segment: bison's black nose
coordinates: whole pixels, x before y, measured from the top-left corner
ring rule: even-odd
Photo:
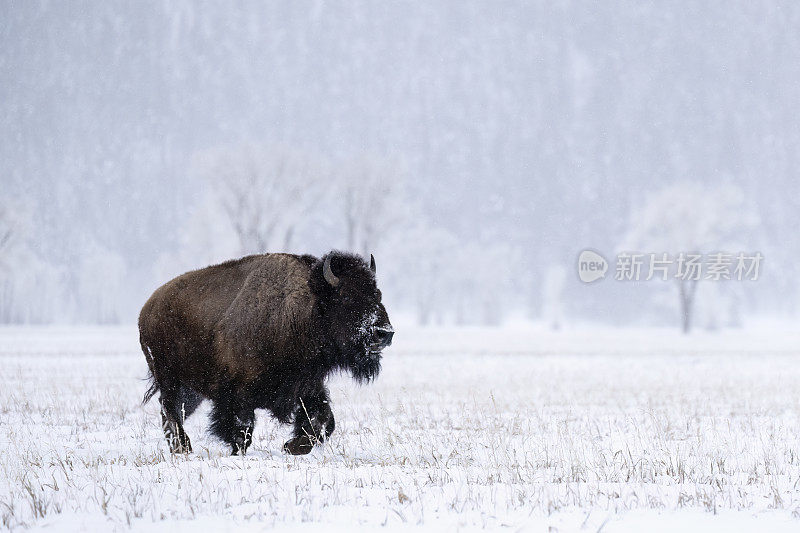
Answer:
[[[375,330],[376,341],[380,344],[381,348],[383,348],[391,345],[394,332],[391,328],[379,328]]]

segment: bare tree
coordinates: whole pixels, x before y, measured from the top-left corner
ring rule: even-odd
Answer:
[[[362,157],[347,164],[336,174],[342,197],[342,206],[345,224],[347,248],[366,256],[378,247],[384,234],[402,218],[404,197],[404,184],[401,172],[386,162],[367,157]]]
[[[744,230],[755,222],[755,217],[747,208],[742,190],[732,185],[709,187],[694,183],[682,182],[665,188],[649,196],[640,207],[632,210],[628,234],[624,239],[622,249],[659,254],[667,254],[673,258],[679,258],[681,253],[710,253],[739,246],[737,238]],[[681,276],[673,269],[669,275],[675,280],[678,291],[682,331],[687,334],[691,329],[698,282],[694,276]]]
[[[308,214],[316,207],[326,191],[324,169],[306,154],[281,146],[245,145],[244,146],[220,148],[200,155],[197,160],[201,175],[210,183],[210,198],[202,208],[214,210],[225,219],[236,237],[240,254],[256,253],[291,249],[296,232],[308,218]]]

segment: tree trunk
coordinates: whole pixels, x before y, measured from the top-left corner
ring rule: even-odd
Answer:
[[[694,280],[678,280],[682,323],[682,330],[684,334],[688,334],[690,332],[692,324],[692,315],[694,298],[697,282]]]
[[[422,326],[428,326],[430,319],[430,310],[427,304],[418,300],[417,313],[418,324]]]
[[[347,249],[350,251],[355,251],[356,247],[356,222],[353,217],[346,217],[347,235]]]
[[[285,233],[283,247],[283,251],[288,253],[291,249],[291,245],[293,237],[294,231],[294,226],[290,226]]]

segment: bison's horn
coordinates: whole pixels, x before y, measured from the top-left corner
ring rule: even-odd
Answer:
[[[373,273],[376,273],[376,265],[375,260],[373,255],[371,253],[370,258],[370,268]]]
[[[326,281],[333,287],[337,287],[340,281],[339,279],[332,271],[330,261],[331,263],[331,258],[329,254],[325,261],[323,267],[323,274]]]

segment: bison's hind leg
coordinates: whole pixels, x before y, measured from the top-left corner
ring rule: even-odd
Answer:
[[[183,429],[182,425],[177,422],[168,414],[162,405],[161,418],[162,416],[162,427],[171,453],[189,453],[192,451],[190,439]]]
[[[232,455],[244,455],[252,442],[254,427],[255,414],[253,409],[245,407],[239,402],[232,398],[216,399],[211,414],[211,432],[225,442],[231,446]]]
[[[162,419],[162,427],[171,453],[190,453],[192,449],[190,440],[183,427],[184,422],[197,408],[204,398],[191,389],[181,386],[174,393],[172,389],[162,390],[160,398]]]

